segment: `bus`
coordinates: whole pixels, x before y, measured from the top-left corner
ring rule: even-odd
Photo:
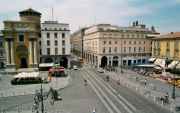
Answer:
[[[39,72],[22,72],[14,76],[12,80],[11,79],[11,84],[13,85],[17,85],[32,84],[38,84],[43,82],[42,78],[39,76]]]
[[[48,72],[48,76],[49,78],[54,77],[66,77],[67,75],[67,73],[64,67],[58,66],[60,67],[54,67],[50,68]]]
[[[39,65],[39,70],[42,71],[47,71],[54,66],[54,63],[42,63],[40,64]]]

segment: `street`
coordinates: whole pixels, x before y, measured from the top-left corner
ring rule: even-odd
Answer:
[[[105,78],[104,73],[98,73],[95,69],[89,68],[85,66],[79,70],[71,70],[69,74],[71,78],[71,82],[69,84],[66,88],[62,89],[58,92],[62,98],[62,100],[60,101],[55,101],[54,105],[50,105],[50,101],[49,97],[48,99],[44,101],[45,107],[45,111],[48,113],[54,113],[58,112],[65,113],[92,113],[94,109],[96,113],[168,113],[170,112],[163,109],[155,104],[149,101],[148,100],[137,93],[121,85],[116,85],[116,81],[112,81],[106,82],[104,76]],[[18,96],[6,97],[0,98],[0,109],[3,110],[3,109],[8,113],[31,113],[32,109],[33,101],[33,95],[29,94],[31,95]],[[88,80],[87,81],[87,86],[84,85],[84,79]]]

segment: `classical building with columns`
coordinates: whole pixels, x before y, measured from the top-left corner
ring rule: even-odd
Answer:
[[[155,30],[153,26],[149,29],[143,24],[139,24],[137,20],[135,23],[134,21],[132,26],[125,27],[121,27],[108,24],[102,24],[94,25],[85,30],[85,34],[83,43],[84,47],[84,55],[83,55],[86,60],[86,61],[99,67],[99,66],[103,67],[110,66],[130,66],[139,64],[143,64],[147,63],[148,60],[151,55],[151,39],[153,35],[160,34],[155,31]]]
[[[5,67],[6,61],[5,50],[3,42],[3,35],[1,31],[0,32],[0,69],[4,69]]]
[[[22,11],[19,12],[20,20],[18,21],[10,21],[8,20],[4,21],[4,28],[3,32],[4,36],[5,49],[7,58],[6,67],[8,71],[15,71],[20,68],[36,68],[38,67],[39,57],[39,51],[38,42],[40,35],[40,23],[41,13],[38,12],[30,8],[31,9],[29,9]]]

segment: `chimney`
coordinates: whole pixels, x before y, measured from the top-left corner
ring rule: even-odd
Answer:
[[[138,26],[138,21],[136,21],[136,26]]]
[[[135,22],[133,22],[133,28],[135,26]]]
[[[156,31],[153,25],[151,28],[151,31],[155,32]]]

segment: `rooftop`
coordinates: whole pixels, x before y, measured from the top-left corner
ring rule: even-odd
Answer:
[[[30,8],[19,12],[20,16],[29,15],[33,15],[40,16],[42,14],[40,12],[36,11],[33,9]]]
[[[170,32],[170,33],[163,35],[161,35],[153,39],[175,39],[179,38],[180,40],[180,32]]]

